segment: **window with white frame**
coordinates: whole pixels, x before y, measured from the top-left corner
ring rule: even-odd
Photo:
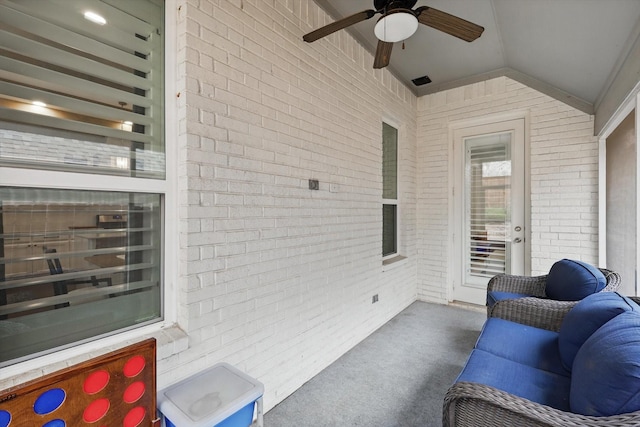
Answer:
[[[382,173],[383,183],[382,226],[382,253],[383,257],[390,257],[398,253],[398,181],[397,177],[398,165],[398,130],[392,126],[383,122],[382,127]]]
[[[163,205],[166,192],[164,130],[164,2],[160,0],[70,0],[66,1],[6,0],[0,2],[0,159],[0,367],[8,365],[80,343],[162,320],[162,283]],[[113,180],[120,180],[116,191]],[[22,177],[17,186],[15,176]]]

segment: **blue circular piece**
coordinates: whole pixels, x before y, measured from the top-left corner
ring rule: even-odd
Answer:
[[[4,410],[0,410],[0,427],[8,427],[11,421],[11,415],[8,411]]]
[[[66,427],[66,422],[60,419],[54,419],[44,424],[42,427]]]
[[[36,414],[43,415],[49,414],[59,408],[63,403],[65,399],[66,395],[65,391],[59,388],[54,388],[56,389],[51,389],[41,394],[36,400],[34,404],[34,411]]]

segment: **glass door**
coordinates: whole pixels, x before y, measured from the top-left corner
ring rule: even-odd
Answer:
[[[525,244],[526,226],[525,221],[524,120],[510,121],[461,129],[454,132],[454,145],[456,149],[456,180],[454,190],[455,218],[454,248],[455,254],[454,299],[472,303],[484,305],[486,297],[486,286],[490,278],[498,274],[525,274]]]
[[[511,133],[498,134],[465,139],[465,190],[465,263],[464,267],[466,283],[483,285],[496,274],[511,273],[511,181],[512,176],[511,151]]]

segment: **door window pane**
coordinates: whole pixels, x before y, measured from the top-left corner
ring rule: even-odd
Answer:
[[[160,259],[161,255],[161,195],[155,194],[0,187],[0,367],[79,342],[134,327],[161,319]]]
[[[466,231],[467,239],[466,279],[469,283],[476,281],[485,284],[487,279],[502,273],[509,273],[509,266],[507,236],[510,230],[511,194],[511,155],[510,148],[511,134],[507,133],[466,139],[466,171],[465,175],[466,201]]]

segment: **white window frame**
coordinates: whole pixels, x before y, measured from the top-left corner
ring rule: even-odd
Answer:
[[[397,258],[401,258],[401,226],[402,222],[400,196],[401,192],[400,177],[399,173],[400,165],[401,129],[397,122],[392,119],[383,116],[381,122],[394,128],[397,132],[396,155],[396,197],[395,199],[388,199],[382,198],[381,206],[388,205],[392,205],[396,206],[396,220],[395,229],[396,233],[395,237],[396,245],[396,252],[382,256],[383,264],[387,264]]]
[[[38,357],[10,365],[0,369],[0,381],[31,371],[66,361],[79,355],[88,355],[105,348],[152,335],[176,323],[178,310],[176,305],[177,295],[178,268],[177,263],[179,249],[178,232],[179,209],[177,196],[178,192],[178,124],[175,114],[166,113],[164,119],[166,168],[165,179],[153,179],[105,175],[10,167],[0,167],[0,185],[5,186],[78,190],[131,192],[144,193],[157,193],[163,196],[163,250],[161,264],[161,272],[162,280],[161,291],[163,318],[154,323],[76,345]],[[177,64],[177,0],[165,0],[165,56],[164,60],[165,98],[165,112],[174,112],[178,110],[176,96]]]

